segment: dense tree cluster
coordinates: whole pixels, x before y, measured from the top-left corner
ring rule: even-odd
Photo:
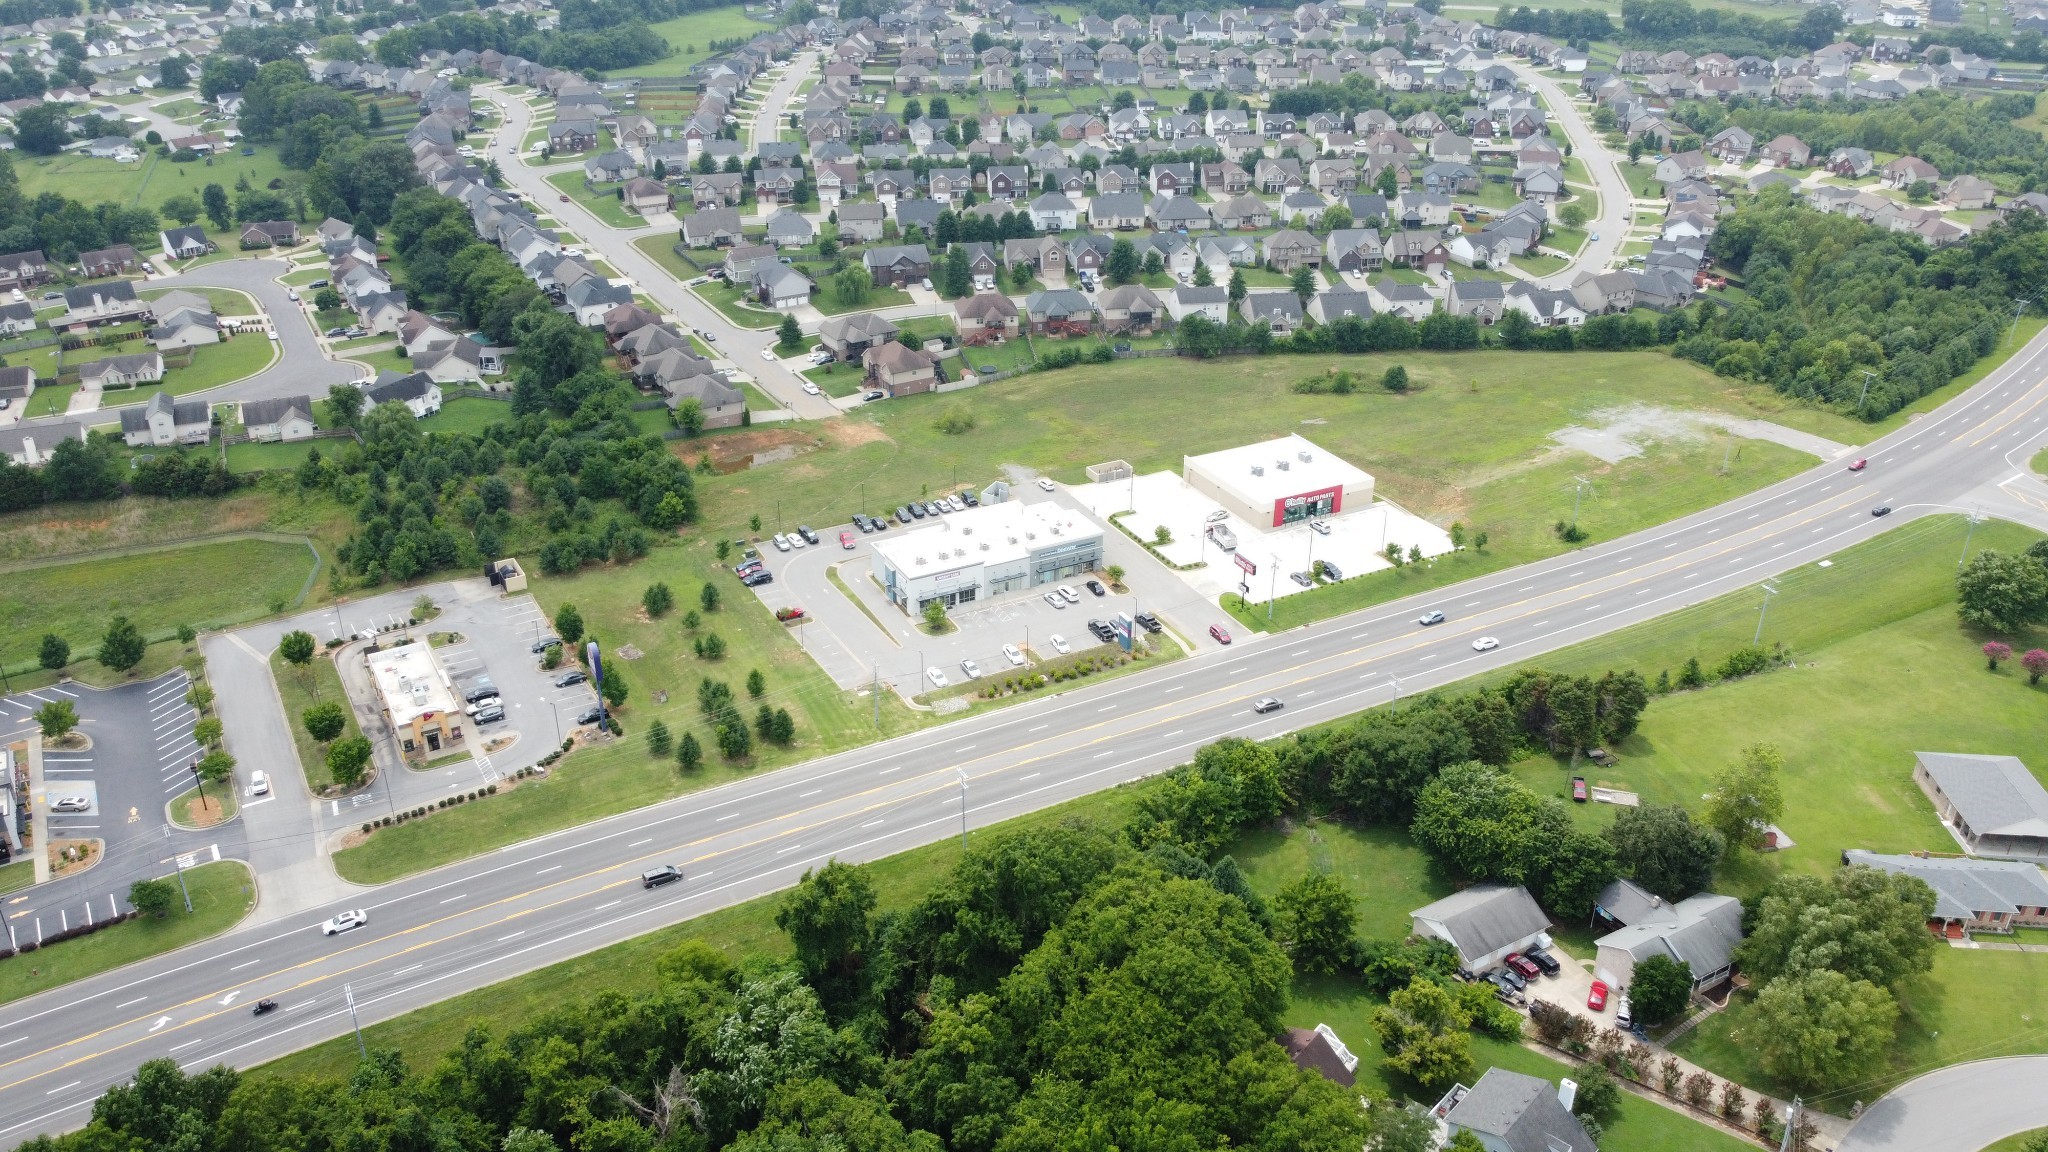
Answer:
[[[1619,873],[1612,846],[1603,837],[1576,829],[1563,801],[1551,796],[1540,796],[1499,767],[1470,761],[1445,768],[1419,793],[1411,832],[1418,844],[1454,873],[1464,878],[1525,885],[1537,899],[1562,917],[1574,919],[1589,912],[1595,895]]]
[[[564,5],[558,30],[542,31],[530,15],[466,12],[445,14],[425,22],[388,31],[375,45],[377,60],[394,67],[412,64],[423,51],[493,50],[529,59],[547,66],[577,71],[627,68],[660,60],[670,54],[671,46],[638,18],[626,18],[620,10],[637,6],[583,2]]]
[[[1531,10],[1526,4],[1511,8],[1504,4],[1498,9],[1492,22],[1494,27],[1508,31],[1539,34],[1554,39],[1582,45],[1595,40],[1612,40],[1616,33],[1612,20],[1604,10],[1557,10],[1546,8]]]
[[[1679,49],[1696,54],[1717,51],[1733,56],[1756,55],[1766,57],[1817,50],[1838,39],[1843,25],[1839,10],[1834,4],[1815,6],[1793,22],[1703,5],[1696,6],[1688,0],[1622,0],[1622,42],[1663,51]]]
[[[1348,119],[1360,112],[1375,109],[1387,112],[1398,121],[1426,112],[1434,112],[1450,123],[1458,123],[1466,102],[1455,94],[1433,93],[1397,93],[1378,84],[1362,72],[1351,72],[1338,84],[1316,83],[1276,91],[1271,95],[1268,110],[1275,115],[1291,115],[1301,119],[1318,112],[1335,112]]]
[[[1766,383],[1781,392],[1874,419],[1886,415],[1947,383],[1997,346],[2011,317],[2011,303],[2048,277],[2048,234],[2040,217],[2025,212],[1979,233],[1966,243],[1932,252],[1915,236],[1809,210],[1775,187],[1723,220],[1710,246],[1713,258],[1744,276],[1748,294],[1724,310],[1710,301],[1694,305],[1696,331],[1678,341],[1673,352],[1730,377]]]
[[[1674,116],[1706,139],[1729,125],[1741,125],[1761,143],[1782,134],[1792,134],[1811,147],[1817,164],[1837,148],[1856,147],[1872,152],[1919,156],[1948,177],[1971,172],[1983,176],[2010,175],[2027,191],[2048,185],[2048,142],[2037,132],[2014,122],[2033,113],[2034,102],[2030,94],[2011,93],[1985,98],[1927,88],[1901,101],[1802,101],[1797,104],[1689,101],[1674,108]]]

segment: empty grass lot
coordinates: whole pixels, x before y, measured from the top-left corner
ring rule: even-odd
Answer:
[[[0,581],[0,660],[11,666],[34,660],[41,636],[52,631],[69,641],[76,655],[90,655],[114,613],[124,614],[152,639],[166,635],[183,623],[199,627],[240,622],[267,614],[271,603],[296,597],[311,570],[314,558],[304,544],[256,540],[235,540],[164,550],[15,569]]]
[[[670,77],[684,75],[692,65],[710,56],[709,43],[714,40],[748,39],[773,29],[772,25],[751,19],[739,5],[706,10],[651,25],[652,30],[668,42],[672,54],[659,61],[609,72],[610,77],[651,76]]]
[[[226,460],[230,471],[239,474],[269,470],[285,470],[297,468],[308,456],[313,446],[325,444],[323,454],[340,449],[342,441],[305,440],[292,442],[252,442],[233,445],[227,448]]]
[[[82,979],[219,934],[236,924],[253,905],[249,870],[238,861],[220,861],[185,870],[184,877],[194,910],[187,914],[181,900],[174,902],[173,910],[162,920],[138,918],[89,935],[53,944],[32,953],[33,962],[21,960],[0,965],[0,1003],[10,1002],[59,985]]]
[[[246,176],[251,184],[260,187],[287,174],[274,147],[258,145],[255,155],[243,157],[237,149],[211,159],[179,164],[160,158],[150,148],[139,162],[127,165],[74,152],[47,158],[23,158],[14,165],[25,199],[50,191],[92,203],[103,201],[158,207],[166,200],[182,194],[198,199],[207,183],[218,183],[232,195],[240,177]],[[227,236],[222,248],[240,254],[232,236]]]
[[[513,412],[509,402],[475,397],[462,397],[444,402],[441,409],[420,421],[421,431],[478,434],[491,425],[510,418]]]

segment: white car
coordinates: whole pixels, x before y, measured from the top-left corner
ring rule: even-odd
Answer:
[[[1331,531],[1331,526],[1327,521],[1321,520],[1311,521],[1310,526],[1312,530],[1319,534],[1327,537]]]
[[[1025,663],[1025,659],[1020,650],[1015,645],[1005,644],[1002,649],[1003,656],[1014,666],[1021,666]]]
[[[801,387],[805,394],[816,396],[821,395],[821,391],[816,384],[808,383],[804,383]]]
[[[787,552],[791,550],[791,543],[789,538],[785,534],[778,533],[773,536],[772,541],[777,550]]]
[[[963,659],[961,662],[961,668],[968,678],[973,679],[980,679],[981,673],[977,663],[971,659]]]
[[[1496,637],[1484,636],[1475,640],[1472,645],[1475,651],[1489,651],[1499,647],[1499,642]]]
[[[1053,492],[1055,489],[1055,483],[1046,477],[1039,477],[1036,482],[1041,489],[1047,492]]]
[[[761,356],[764,361],[774,362],[776,359],[771,350],[764,348],[761,352]]]
[[[1067,603],[1053,592],[1048,592],[1043,594],[1043,599],[1049,604],[1057,609],[1063,609]]]
[[[260,769],[251,773],[250,794],[254,796],[264,796],[269,795],[271,786],[267,774]]]
[[[1060,585],[1056,590],[1060,597],[1070,604],[1079,603],[1080,597],[1075,589],[1067,585]]]
[[[936,667],[928,667],[925,675],[935,688],[943,688],[948,686],[949,682],[943,671]]]
[[[806,546],[806,541],[798,532],[791,532],[785,536],[792,549],[800,549]]]
[[[364,926],[367,922],[367,914],[362,910],[349,910],[338,914],[322,925],[323,935],[334,935]]]
[[[1049,643],[1057,653],[1066,654],[1070,651],[1070,646],[1067,640],[1060,634],[1052,634],[1049,639]]]

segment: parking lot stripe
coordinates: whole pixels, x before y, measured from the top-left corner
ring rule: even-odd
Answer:
[[[62,695],[75,699],[79,698],[76,694],[57,687],[53,686],[47,690],[60,693]]]
[[[159,732],[164,728],[183,721],[187,717],[180,715],[156,725],[152,732]]]

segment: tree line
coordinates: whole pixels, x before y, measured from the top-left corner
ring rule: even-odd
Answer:
[[[1918,156],[1950,178],[1967,172],[1985,176],[2008,174],[2018,180],[2022,192],[2048,186],[2048,142],[2037,132],[2015,122],[2034,113],[2032,93],[2007,93],[1985,98],[1927,88],[1900,101],[1818,101],[1756,103],[1740,97],[1724,105],[1708,101],[1684,101],[1673,110],[1674,117],[1705,139],[1733,124],[1747,129],[1760,143],[1788,133],[1810,146],[1817,164],[1839,147],[1856,147],[1872,152]]]
[[[548,67],[591,73],[652,63],[670,55],[671,45],[640,20],[594,27],[572,28],[570,13],[564,9],[559,30],[541,31],[530,15],[465,12],[445,14],[419,24],[388,30],[375,46],[377,61],[391,67],[413,67],[422,53],[429,51],[491,50],[528,59]],[[584,4],[576,8],[612,10],[614,5]]]

